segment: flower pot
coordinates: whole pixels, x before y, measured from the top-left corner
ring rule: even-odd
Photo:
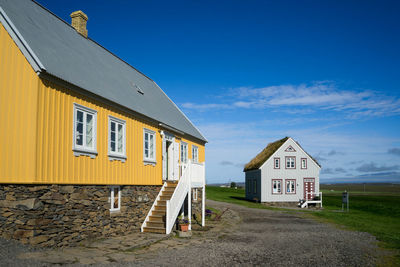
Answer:
[[[185,224],[187,225],[179,225],[181,231],[186,232],[188,231],[189,225]]]

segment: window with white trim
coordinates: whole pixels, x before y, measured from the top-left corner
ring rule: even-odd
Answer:
[[[193,162],[197,163],[198,161],[199,163],[198,152],[198,147],[194,145],[192,145],[192,156]]]
[[[181,163],[187,163],[188,161],[188,144],[182,141],[181,144],[181,150],[180,148],[181,156]]]
[[[144,142],[143,140],[144,148],[143,147],[144,155],[144,161],[156,162],[156,136],[154,131],[148,129],[144,129]]]
[[[109,152],[109,157],[113,159],[118,158],[126,159],[126,122],[117,118],[110,116],[109,117],[109,147],[108,154]]]
[[[111,204],[110,211],[119,211],[121,206],[121,191],[119,186],[111,186],[111,191],[110,202]]]
[[[301,161],[301,169],[307,169],[307,158],[302,158]]]
[[[195,188],[193,190],[193,200],[196,201],[198,200],[198,190],[199,189]]]
[[[295,169],[295,157],[286,157],[286,169]]]
[[[76,156],[82,155],[87,155],[92,156],[93,154],[97,154],[96,145],[96,133],[97,125],[96,127],[97,115],[97,111],[74,103],[74,114],[73,146],[73,150],[79,153],[75,153]]]
[[[272,180],[272,193],[275,194],[281,194],[281,184],[282,180]]]
[[[287,180],[286,181],[286,193],[289,194],[293,194],[297,191],[295,191],[296,187],[296,181],[294,180],[289,179]]]
[[[274,168],[276,169],[280,169],[280,158],[274,158]]]

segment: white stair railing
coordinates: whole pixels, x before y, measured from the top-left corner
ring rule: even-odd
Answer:
[[[144,221],[141,227],[141,232],[143,232],[145,227],[147,226],[147,223],[155,207],[157,202],[159,201],[163,191],[164,191],[164,189],[167,185],[167,184],[165,181],[155,200]]]
[[[302,203],[301,208],[309,207],[308,206],[308,204],[315,203],[319,203],[322,208],[322,192],[320,192],[317,194],[315,193],[317,192],[307,192],[306,194],[306,198],[304,203]],[[315,195],[320,195],[319,196],[319,200],[313,200],[313,199]],[[308,196],[310,195],[311,197]]]
[[[175,223],[177,217],[184,201],[189,192],[191,180],[190,177],[191,164],[190,159],[187,166],[183,171],[178,183],[170,200],[166,200],[166,234],[170,234]]]

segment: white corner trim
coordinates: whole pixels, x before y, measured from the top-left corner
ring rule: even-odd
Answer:
[[[46,70],[44,66],[36,55],[25,40],[11,20],[6,14],[4,10],[0,7],[0,21],[6,30],[10,35],[26,58],[36,73],[39,73]]]

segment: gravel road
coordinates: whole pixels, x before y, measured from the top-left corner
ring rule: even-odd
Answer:
[[[376,238],[367,233],[356,232],[339,229],[332,225],[317,222],[313,220],[303,218],[295,214],[269,210],[253,209],[227,203],[208,201],[207,205],[216,207],[222,210],[227,207],[240,215],[241,221],[233,230],[223,233],[217,233],[218,237],[213,240],[187,246],[183,249],[159,249],[157,256],[141,262],[142,265],[216,266],[243,265],[284,266],[374,266],[376,260],[374,256],[377,250]]]
[[[172,238],[158,242],[146,248],[131,252],[132,261],[128,262],[116,261],[97,264],[99,266],[213,266],[242,265],[285,266],[375,266],[378,250],[375,238],[369,234],[344,230],[329,224],[321,223],[311,219],[303,218],[299,214],[268,210],[252,209],[236,205],[208,200],[207,205],[223,210],[229,208],[220,222],[210,222],[211,230],[203,232],[199,231],[193,231],[194,235],[191,239],[177,238]],[[33,259],[29,261],[21,259],[16,255],[33,250],[28,247],[19,245],[15,242],[0,239],[0,266],[49,266],[50,264],[41,262]],[[63,266],[82,266],[79,264],[66,264]]]

